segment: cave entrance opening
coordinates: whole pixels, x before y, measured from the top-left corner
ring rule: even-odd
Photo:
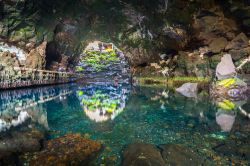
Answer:
[[[130,74],[129,66],[123,53],[123,52],[112,43],[108,43],[100,41],[93,41],[88,44],[85,48],[82,54],[80,55],[78,64],[75,68],[75,71],[79,74],[81,74],[84,78],[83,80],[90,82],[102,82],[125,83],[129,83],[130,81]]]

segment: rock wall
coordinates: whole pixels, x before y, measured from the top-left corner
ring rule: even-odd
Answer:
[[[158,63],[161,68],[152,70],[159,70],[151,73],[145,72],[147,74],[161,74],[161,71],[167,70],[176,75],[190,75],[203,76],[212,73],[222,54],[226,53],[230,53],[236,65],[243,59],[249,56],[249,21],[250,17],[249,12],[249,2],[244,0],[236,1],[194,0],[190,1],[180,0],[157,0],[153,2],[149,0],[145,1],[122,0],[113,2],[108,0],[95,1],[83,0],[75,0],[74,2],[67,0],[63,2],[56,0],[52,2],[48,0],[43,0],[38,2],[34,0],[25,0],[21,1],[13,0],[5,0],[0,2],[0,40],[5,42],[14,44],[19,47],[29,52],[37,47],[43,42],[47,42],[46,51],[44,59],[39,60],[38,65],[31,65],[31,67],[37,66],[53,70],[69,70],[74,67],[77,63],[78,58],[82,51],[89,42],[96,40],[107,42],[112,42],[122,49],[131,66],[136,68],[141,67],[150,66],[150,63]],[[242,72],[249,72],[249,66],[246,65]]]

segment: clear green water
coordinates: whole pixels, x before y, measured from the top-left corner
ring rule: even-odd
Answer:
[[[90,138],[96,140],[101,141],[104,146],[104,150],[93,163],[112,165],[118,165],[121,161],[122,151],[126,145],[135,142],[140,142],[156,144],[176,143],[185,145],[191,148],[205,159],[215,164],[219,162],[228,164],[233,160],[247,162],[245,158],[238,156],[226,157],[218,154],[212,149],[221,141],[225,141],[233,137],[240,138],[238,139],[249,137],[249,131],[244,129],[245,125],[250,126],[249,121],[240,111],[235,103],[235,108],[231,110],[224,110],[212,102],[206,92],[200,93],[197,98],[188,98],[166,88],[154,87],[136,87],[122,86],[100,85],[84,85],[72,84],[31,89],[0,92],[1,129],[1,133],[10,132],[31,124],[38,127],[46,129],[48,140],[70,132],[77,133],[81,133]],[[27,112],[29,117],[15,126],[8,127],[3,123],[17,118],[21,112]],[[241,105],[245,110],[249,111],[249,101],[242,101]],[[215,156],[219,156],[219,161],[216,161]]]

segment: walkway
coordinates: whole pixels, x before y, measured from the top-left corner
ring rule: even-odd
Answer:
[[[43,85],[67,83],[71,82],[76,81],[78,75],[74,73],[62,72],[51,71],[45,70],[32,69],[28,68],[12,67],[6,67],[1,69],[0,70],[0,89],[8,89],[12,88],[25,87]]]

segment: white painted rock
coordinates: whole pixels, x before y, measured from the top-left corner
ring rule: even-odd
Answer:
[[[235,65],[234,65],[230,54],[226,54],[221,58],[221,62],[217,65],[216,70],[216,75],[219,80],[225,79],[227,78],[231,78],[235,76],[236,72],[236,70]]]
[[[187,97],[196,97],[197,95],[197,89],[198,83],[186,83],[184,84],[180,87],[176,89],[176,91]]]

